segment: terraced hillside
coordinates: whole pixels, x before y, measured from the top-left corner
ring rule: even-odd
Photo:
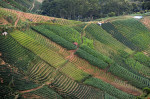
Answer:
[[[37,0],[0,0],[0,7],[12,9],[26,12],[36,12],[40,9],[41,3]]]
[[[143,20],[134,20],[131,16],[122,18],[105,20],[101,27],[96,21],[90,22],[85,22],[75,21],[27,13],[17,11],[3,8],[0,8],[0,81],[0,98],[5,99],[9,98],[42,99],[134,99],[143,94],[142,88],[150,88],[150,40],[150,35],[149,26],[144,23],[145,17],[148,20],[146,15]]]

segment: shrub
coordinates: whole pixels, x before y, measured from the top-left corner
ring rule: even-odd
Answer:
[[[149,57],[145,55],[141,52],[137,52],[134,56],[134,59],[140,62],[140,63],[145,65],[146,66],[150,67],[150,57]]]

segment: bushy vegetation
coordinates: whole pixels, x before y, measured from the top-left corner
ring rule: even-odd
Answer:
[[[77,47],[72,43],[68,41],[67,41],[54,33],[51,31],[47,29],[40,27],[41,28],[37,27],[33,27],[31,28],[43,35],[49,38],[50,39],[63,47],[68,49],[69,50],[76,49]]]
[[[138,53],[134,54],[134,59],[140,62],[140,63],[145,65],[146,66],[150,67],[150,57],[147,56],[141,52],[136,52]]]
[[[76,54],[80,57],[88,61],[89,63],[102,69],[105,69],[108,65],[108,64],[104,62],[104,61],[97,58],[92,55],[81,49],[78,49],[75,54]]]
[[[131,72],[130,72],[126,69],[116,64],[112,64],[114,65],[110,66],[109,71],[110,72],[115,75],[127,81],[131,84],[137,87],[137,88],[141,88],[141,89],[145,87],[150,87],[150,81],[147,79],[136,75]]]
[[[106,56],[105,56],[97,51],[93,49],[92,49],[89,47],[85,45],[81,45],[83,46],[80,46],[80,50],[81,49],[92,55],[97,58],[104,61],[105,62],[109,64],[112,64],[113,62],[113,60]]]
[[[43,12],[41,12],[45,15],[56,17],[59,17],[68,19],[83,20],[88,21],[86,20],[91,20],[96,19],[102,17],[123,15],[125,14],[129,14],[139,12],[143,13],[145,9],[146,10],[149,10],[150,8],[149,3],[150,5],[150,2],[147,0],[83,0],[63,0],[65,1],[57,0],[53,0],[47,1],[49,0],[44,0],[42,4],[42,8]]]
[[[84,83],[98,88],[102,90],[103,91],[104,91],[113,96],[120,99],[131,99],[135,98],[135,97],[126,93],[121,91],[113,86],[107,83],[102,81],[102,80],[95,78],[90,78],[88,79],[84,82]]]

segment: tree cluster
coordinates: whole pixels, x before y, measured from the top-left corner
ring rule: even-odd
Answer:
[[[44,0],[42,4],[42,14],[55,17],[70,19],[79,20],[88,19],[86,20],[91,20],[102,17],[111,16],[116,16],[125,14],[129,14],[134,12],[138,12],[144,9],[149,9],[149,5],[146,4],[150,1],[132,0],[134,1],[130,2],[126,0]]]

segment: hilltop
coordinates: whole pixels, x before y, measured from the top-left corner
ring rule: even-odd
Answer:
[[[148,14],[143,14],[143,19],[134,19],[132,15],[113,17],[100,19],[96,21],[84,22],[46,16],[38,15],[5,8],[0,8],[0,82],[0,98],[31,98],[44,99],[48,98],[55,99],[55,98],[62,99],[93,99],[133,99],[143,94],[142,88],[150,87],[150,23],[149,25],[150,17]],[[97,22],[103,23],[100,26]],[[1,34],[5,32],[7,34]]]

